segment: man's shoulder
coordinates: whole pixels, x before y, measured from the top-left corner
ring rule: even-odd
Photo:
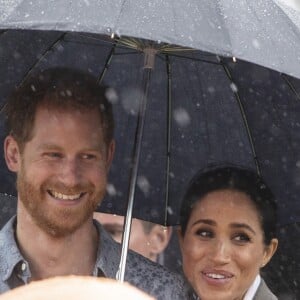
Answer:
[[[132,251],[128,253],[125,276],[125,280],[131,283],[153,295],[159,299],[186,299],[188,288],[186,282],[183,277],[179,274],[173,272],[158,264],[153,262],[146,258]]]

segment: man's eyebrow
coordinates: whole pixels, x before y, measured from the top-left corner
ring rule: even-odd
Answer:
[[[63,151],[63,147],[60,146],[56,144],[49,143],[45,143],[38,146],[38,150],[59,150]],[[93,147],[89,147],[82,149],[81,153],[82,152],[88,152],[90,151],[95,152],[99,152],[104,148],[101,146],[94,146],[96,147],[91,146]]]
[[[63,149],[61,147],[55,144],[49,143],[44,143],[38,146],[38,150],[46,150],[50,149],[48,150],[54,149],[59,150]]]
[[[250,231],[255,235],[256,235],[256,233],[255,231],[252,227],[245,223],[232,223],[231,222],[230,227],[235,228],[237,228],[246,229]]]

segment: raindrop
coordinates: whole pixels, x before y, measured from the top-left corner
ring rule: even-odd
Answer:
[[[72,92],[68,89],[66,91],[67,96],[71,97],[72,96]]]
[[[108,183],[106,188],[107,192],[110,196],[115,196],[117,195],[117,191],[114,185],[110,183]]]
[[[260,49],[260,44],[258,40],[257,39],[253,39],[252,42],[253,47],[256,49]]]
[[[36,92],[36,89],[34,85],[33,84],[30,86],[32,91],[35,92]]]
[[[148,180],[145,176],[139,176],[137,180],[137,184],[138,186],[144,194],[146,197],[149,193],[150,189],[150,184]]]
[[[43,16],[45,12],[43,11],[41,11],[41,13]]]
[[[299,168],[300,168],[300,161],[297,161],[296,163],[296,167]]]
[[[123,91],[122,90],[122,95],[121,97],[122,101],[122,105],[125,111],[129,114],[135,115],[138,113],[139,109],[139,105],[140,99],[142,99],[143,94],[141,90],[134,88],[129,88]]]
[[[175,178],[175,174],[173,172],[169,172],[169,177],[171,178]]]
[[[15,59],[17,59],[21,58],[21,56],[19,52],[14,52],[13,55]]]
[[[105,93],[105,95],[110,103],[112,104],[116,104],[118,101],[118,96],[116,91],[114,91],[116,90],[112,88],[108,88]]]
[[[215,93],[215,88],[213,86],[209,86],[208,88],[208,92],[212,94]]]
[[[173,211],[171,207],[169,205],[167,208],[167,211],[169,215],[173,215],[174,212]]]
[[[189,125],[191,121],[191,119],[187,111],[183,108],[178,108],[174,110],[173,115],[173,116],[175,120],[178,124],[180,126],[185,127]]]
[[[235,93],[239,92],[238,91],[238,88],[234,82],[233,81],[230,85],[231,90]]]
[[[88,6],[90,6],[90,2],[88,0],[84,0],[84,3]]]

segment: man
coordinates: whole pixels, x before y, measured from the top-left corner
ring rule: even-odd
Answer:
[[[55,68],[27,78],[16,90],[9,99],[5,109],[8,134],[4,143],[5,158],[8,168],[17,174],[17,188],[18,192],[17,215],[8,222],[0,232],[0,293],[32,281],[58,276],[71,275],[89,275],[115,278],[118,270],[121,249],[102,228],[98,222],[93,222],[93,212],[105,194],[107,175],[114,154],[113,125],[112,107],[106,97],[104,88],[98,86],[94,77],[77,71]],[[128,254],[125,281],[129,282],[158,299],[184,299],[183,291],[185,287],[182,279],[138,255],[132,252]]]
[[[169,242],[171,237],[172,231],[171,227],[164,227],[161,225],[145,221],[139,219],[133,218],[132,220],[129,244],[129,248],[155,262],[158,262],[159,255],[164,251],[167,246]],[[123,231],[124,217],[122,216],[114,215],[106,213],[94,212],[94,219],[98,220],[102,225],[111,235],[115,241],[121,243]]]

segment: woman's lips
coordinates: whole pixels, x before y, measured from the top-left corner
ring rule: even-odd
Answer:
[[[212,269],[214,270],[205,270],[201,272],[202,274],[203,279],[209,284],[214,285],[222,285],[226,284],[231,281],[234,276],[232,273],[224,270],[218,270]]]

